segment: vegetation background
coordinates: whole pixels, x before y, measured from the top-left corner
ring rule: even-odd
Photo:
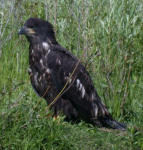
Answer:
[[[68,0],[0,0],[0,150],[34,150],[38,149],[61,150],[98,150],[143,150],[143,0]],[[92,78],[99,94],[113,116],[119,121],[126,123],[129,128],[124,132],[112,130],[99,129],[83,122],[75,124],[64,122],[62,116],[57,120],[53,121],[52,117],[47,117],[49,113],[46,108],[46,102],[40,98],[36,96],[30,84],[27,72],[28,64],[28,43],[24,37],[18,37],[18,31],[28,17],[38,17],[48,20],[54,25],[56,32],[56,36],[60,44],[76,55],[84,63]]]

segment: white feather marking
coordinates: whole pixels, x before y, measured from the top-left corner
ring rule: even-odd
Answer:
[[[83,86],[80,82],[79,92],[80,91],[81,91]]]
[[[32,48],[32,53],[33,55],[34,51]]]
[[[48,69],[46,69],[46,73],[49,74],[51,73],[51,71],[48,67]]]
[[[61,65],[61,62],[59,58],[56,58],[56,63],[59,65]]]
[[[36,74],[34,76],[35,85],[38,86],[38,82],[37,78],[38,76],[38,72],[36,72]]]
[[[83,85],[82,84],[78,78],[76,81],[76,87],[77,87],[79,91],[81,91],[82,98],[84,98],[85,94],[85,89]]]
[[[45,78],[45,72],[43,75],[43,78]]]
[[[43,61],[44,60],[40,59],[40,62],[43,66]]]
[[[65,75],[65,80],[69,82],[70,84],[72,81],[72,79],[70,77],[66,76]]]
[[[72,79],[70,78],[68,78],[70,84],[72,81]]]
[[[98,114],[98,108],[96,104],[94,104],[95,117],[97,118]]]
[[[50,48],[45,55],[46,60],[48,56],[51,51]]]
[[[49,48],[49,44],[47,42],[43,42],[42,45],[45,50],[48,50]]]
[[[49,48],[48,53],[49,54],[51,50]]]
[[[43,60],[41,59],[40,58],[40,63],[43,68],[44,68]]]
[[[61,62],[59,58],[58,63],[60,66],[61,64]]]
[[[81,90],[82,94],[82,98],[84,98],[85,94],[85,90],[83,86],[82,88],[82,92]]]
[[[39,83],[41,81],[42,77],[40,75],[39,79]]]
[[[80,82],[79,78],[78,80],[77,78],[77,85],[76,83],[77,88],[79,88]]]

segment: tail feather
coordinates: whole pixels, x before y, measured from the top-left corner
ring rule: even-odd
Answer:
[[[126,125],[122,123],[118,122],[112,118],[112,116],[108,111],[105,105],[101,102],[100,98],[97,94],[95,90],[96,95],[95,100],[93,104],[94,108],[94,111],[97,113],[94,113],[94,117],[97,119],[93,120],[94,124],[100,126],[109,128],[122,130],[126,130]]]
[[[112,119],[106,118],[107,119],[102,119],[101,122],[104,127],[112,128],[113,129],[126,130],[126,125],[122,123],[118,122],[117,121]]]

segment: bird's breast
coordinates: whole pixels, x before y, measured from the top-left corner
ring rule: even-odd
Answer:
[[[31,50],[31,52],[29,56],[29,67],[28,72],[30,76],[31,83],[34,89],[38,95],[43,96],[46,90],[51,88],[52,87],[51,70],[48,66],[47,60],[47,56],[45,56],[49,54],[46,54],[50,52],[47,51],[47,53],[43,53],[41,52],[37,53],[33,50]]]

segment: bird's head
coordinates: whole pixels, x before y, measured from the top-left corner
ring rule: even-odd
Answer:
[[[52,42],[56,42],[54,30],[52,24],[47,21],[41,20],[43,19],[35,18],[29,18],[25,23],[23,27],[19,30],[19,34],[22,35],[22,34],[26,35],[26,36],[30,41],[34,39],[38,39],[37,38],[43,41],[50,40]]]

